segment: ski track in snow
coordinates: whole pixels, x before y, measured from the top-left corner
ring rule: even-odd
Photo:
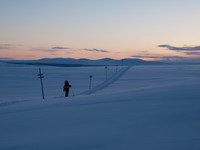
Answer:
[[[109,78],[105,81],[97,86],[89,90],[83,92],[76,95],[73,96],[86,95],[92,94],[100,90],[102,90],[111,84],[119,79],[123,74],[129,70],[132,66],[124,66],[124,67],[119,70],[119,71],[115,73]],[[0,107],[5,107],[15,105],[19,103],[24,103],[29,101],[26,100],[16,100],[14,101],[8,102],[4,102],[0,103]],[[55,97],[58,98],[63,98],[61,97]],[[32,100],[28,100],[30,101]]]
[[[127,66],[121,69],[112,76],[102,83],[95,87],[91,89],[86,91],[79,94],[77,95],[87,95],[92,94],[96,92],[105,88],[119,79],[123,74],[129,70],[132,66]]]
[[[27,100],[18,100],[20,101],[16,101],[6,102],[0,103],[0,107],[6,107],[4,106],[14,105],[20,103],[27,102]]]

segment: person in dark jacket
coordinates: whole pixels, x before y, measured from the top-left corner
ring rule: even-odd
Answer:
[[[65,81],[65,84],[63,88],[63,91],[65,91],[65,97],[68,97],[69,91],[69,89],[71,86],[68,81]]]

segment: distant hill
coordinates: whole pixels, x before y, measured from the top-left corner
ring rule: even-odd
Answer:
[[[17,64],[34,65],[40,65],[57,66],[71,67],[88,66],[101,66],[108,65],[112,66],[117,65],[161,65],[165,64],[164,62],[154,61],[146,61],[139,59],[134,59],[128,58],[119,60],[108,58],[100,59],[96,60],[84,59],[63,58],[42,58],[44,59],[34,60],[13,60],[5,61],[6,63],[13,64]]]

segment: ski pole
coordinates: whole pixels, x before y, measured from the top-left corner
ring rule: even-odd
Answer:
[[[72,86],[71,87],[71,88],[73,96],[75,96]]]
[[[61,97],[63,97],[64,91],[62,91]]]

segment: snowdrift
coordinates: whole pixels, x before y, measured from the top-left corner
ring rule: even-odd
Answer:
[[[55,91],[43,101],[39,95],[35,96],[34,93],[40,92],[37,87],[35,82],[39,83],[38,79],[34,80],[32,87],[33,94],[27,93],[16,96],[12,94],[6,98],[6,94],[1,97],[0,114],[0,149],[21,150],[33,150],[37,149],[42,150],[44,149],[53,150],[57,149],[62,150],[70,149],[68,150],[121,150],[125,149],[130,150],[178,150],[176,149],[186,150],[190,149],[195,150],[200,150],[200,90],[200,66],[196,65],[191,65],[171,66],[134,66],[130,68],[122,68],[117,73],[113,67],[110,72],[108,81],[103,80],[104,76],[103,68],[93,68],[87,71],[88,67],[77,70],[77,68],[67,71],[68,76],[71,80],[76,90],[76,96],[65,97],[55,96],[56,93],[60,93],[56,89],[65,78],[63,76],[67,72],[56,68],[51,72],[52,67],[46,69],[46,73],[55,72],[47,81],[52,80],[54,75],[54,81],[50,81],[52,86],[46,86],[46,91]],[[92,89],[88,91],[88,86],[86,89],[86,80],[82,81],[86,71],[89,75],[92,71],[97,77]],[[16,77],[17,81],[12,78],[12,83],[16,84],[21,82],[25,87],[29,79],[27,69],[22,67],[21,71],[24,71],[23,81]],[[10,89],[10,87],[5,87],[1,85],[1,89],[8,90],[17,90],[16,85]],[[12,70],[5,69],[6,75]],[[6,82],[9,78],[8,76],[4,77]],[[78,80],[76,83],[74,77]],[[58,79],[57,75],[60,75]]]

